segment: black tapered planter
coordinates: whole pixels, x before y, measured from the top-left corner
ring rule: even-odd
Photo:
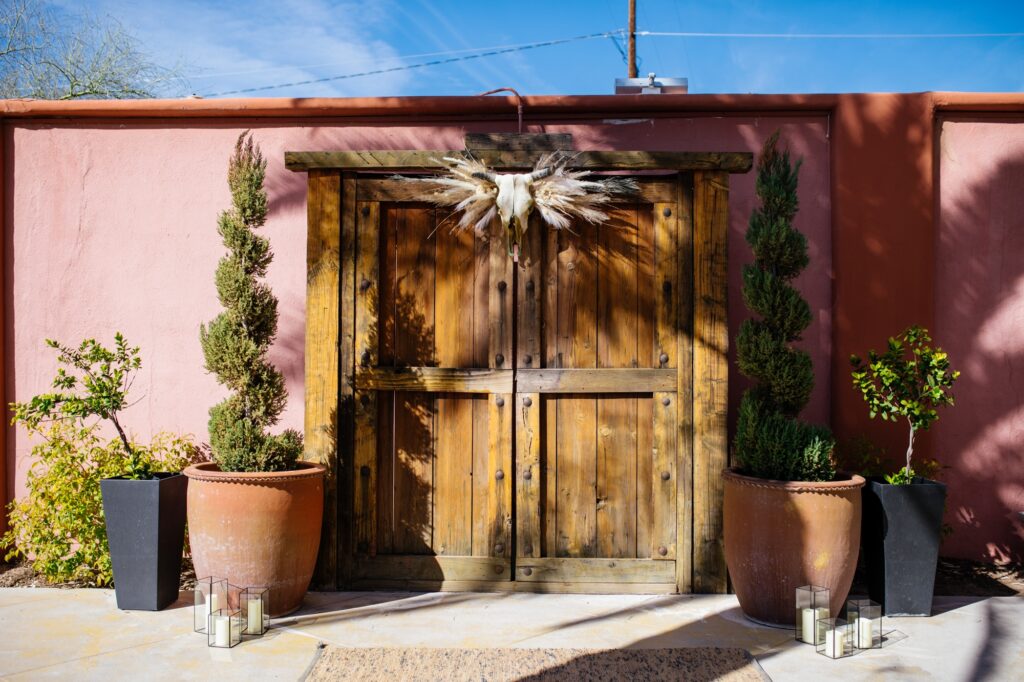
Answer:
[[[120,477],[101,480],[104,513],[111,556],[117,605],[121,610],[160,610],[174,602],[178,597],[183,549],[188,479],[183,474],[155,473],[154,478],[146,480],[131,480]]]
[[[946,494],[945,484],[916,476],[912,484],[901,486],[888,484],[881,480],[872,478],[863,489],[862,544],[870,598],[882,605],[886,616],[930,616]]]

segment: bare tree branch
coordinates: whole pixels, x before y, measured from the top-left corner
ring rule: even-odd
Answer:
[[[47,4],[42,0],[0,0],[0,98],[28,98],[65,100],[87,98],[121,99],[154,97],[158,95],[178,96],[186,92],[186,83],[180,74],[180,68],[165,68],[154,63],[131,34],[116,19],[84,13],[72,16]]]

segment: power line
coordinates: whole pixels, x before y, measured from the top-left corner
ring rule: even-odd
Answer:
[[[1024,37],[1024,32],[984,33],[942,33],[920,34],[882,34],[878,33],[848,34],[809,33],[805,34],[791,33],[734,33],[712,32],[672,32],[638,31],[637,36],[662,37],[721,38],[776,39],[838,39],[861,40],[914,39],[960,39],[983,38],[1001,38]]]
[[[552,40],[502,48],[494,48],[471,54],[419,63],[372,70],[361,72],[280,84],[247,88],[202,95],[208,98],[230,95],[256,92],[295,86],[315,84],[333,81],[414,69],[476,59],[508,53],[528,50],[585,40],[610,37],[623,34],[623,29]]]
[[[262,73],[287,70],[321,68],[331,66],[339,66],[347,64],[347,60],[342,62],[335,62],[301,65],[292,65],[257,68],[239,71],[227,72],[202,73],[188,76],[189,79],[214,78]],[[468,48],[394,56],[381,58],[381,61],[390,62],[427,57],[442,56],[508,48],[525,48],[533,45],[533,43],[504,45]]]
[[[531,43],[480,49],[476,52],[448,58],[321,78],[219,92],[202,95],[208,98],[270,90],[303,85],[308,85],[435,66],[510,53],[599,38],[610,38],[621,53],[622,48],[618,41],[624,38],[626,33],[625,29],[616,29],[611,31]],[[898,34],[872,33],[850,34],[828,33],[751,33],[637,31],[636,36],[653,37],[770,39],[860,40],[955,39],[1024,37],[1024,32],[962,33],[906,33]],[[469,51],[465,49],[405,56],[397,59],[434,55],[457,54]],[[329,64],[300,67],[279,67],[284,68],[312,68]],[[226,73],[221,75],[241,75],[247,72],[239,72],[235,74]],[[262,72],[276,69],[263,69],[256,72]]]

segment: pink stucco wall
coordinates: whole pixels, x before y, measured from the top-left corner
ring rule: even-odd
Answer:
[[[1024,559],[1024,529],[1017,516],[1024,508],[1024,118],[982,119],[959,116],[942,121],[939,154],[939,192],[940,212],[936,250],[936,341],[949,352],[952,364],[963,373],[954,390],[957,405],[942,411],[933,440],[936,459],[949,467],[945,477],[949,484],[947,519],[955,531],[942,548],[947,554],[1002,561]]]
[[[224,177],[227,159],[240,130],[252,128],[269,161],[268,177],[271,211],[266,230],[277,256],[268,278],[280,301],[280,328],[271,359],[285,372],[290,398],[281,425],[302,428],[305,271],[305,176],[283,169],[285,150],[401,148],[461,148],[466,130],[491,131],[507,129],[506,124],[428,125],[307,121],[74,121],[10,122],[5,126],[7,347],[7,400],[22,400],[47,389],[55,368],[53,355],[42,343],[49,336],[73,343],[88,336],[110,341],[116,329],[142,348],[143,368],[134,390],[141,401],[129,410],[125,422],[142,438],[157,430],[188,432],[205,441],[207,410],[224,392],[205,371],[197,338],[199,326],[218,312],[212,273],[223,250],[216,232],[216,215],[230,203]],[[823,423],[829,416],[831,264],[828,125],[825,116],[743,116],[549,122],[530,130],[574,133],[576,148],[709,151],[757,151],[765,138],[778,128],[796,155],[803,157],[798,225],[809,237],[813,263],[799,283],[814,310],[814,321],[803,342],[813,356],[818,382],[805,416]],[[730,325],[733,335],[745,314],[739,292],[740,268],[750,258],[743,236],[754,198],[754,174],[732,176],[730,239]],[[8,495],[23,493],[31,446],[24,434],[8,427]],[[734,379],[729,393],[734,408],[742,382]]]

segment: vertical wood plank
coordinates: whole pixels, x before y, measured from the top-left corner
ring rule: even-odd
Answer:
[[[655,227],[654,210],[650,204],[642,204],[638,207],[637,220],[637,261],[638,273],[637,294],[638,316],[637,347],[639,367],[660,367],[659,356],[654,346],[655,304],[657,289],[655,274]],[[653,436],[654,404],[650,397],[644,396],[637,399],[636,431],[637,435],[636,501],[636,541],[638,558],[650,558],[652,547],[654,471],[654,455]]]
[[[728,173],[723,172],[696,172],[694,194],[694,283],[694,407],[693,418],[694,440],[694,572],[693,589],[697,592],[726,592],[727,582],[722,534],[722,510],[723,488],[721,473],[727,462],[727,381],[728,377],[727,272]]]
[[[541,435],[540,426],[541,401],[539,393],[516,394],[516,444],[517,450],[516,473],[516,529],[516,557],[540,557],[542,546],[541,510],[542,501],[541,496],[540,439]]]
[[[486,471],[489,530],[487,536],[487,556],[510,558],[512,554],[511,540],[512,520],[512,442],[514,423],[511,410],[515,409],[514,394],[495,394],[490,400],[488,466]]]
[[[596,399],[589,396],[566,395],[557,400],[557,437],[560,444],[557,463],[558,507],[556,556],[571,557],[595,557],[596,539]],[[594,368],[596,364],[597,265],[595,257],[596,241],[592,226],[580,226],[577,235],[562,236],[561,242],[563,247],[559,254],[558,343],[562,366],[568,368]]]
[[[431,395],[411,393],[396,393],[394,422],[395,426],[394,495],[395,512],[394,551],[398,553],[422,554],[431,552],[433,531],[432,505],[436,402]],[[395,362],[399,366],[422,366],[435,364],[435,269],[434,210],[427,208],[403,207],[404,219],[398,226],[396,257]]]
[[[655,298],[656,303],[655,312],[654,343],[659,362],[657,366],[669,368],[677,366],[677,325],[680,303],[680,294],[689,291],[690,287],[688,283],[677,279],[679,275],[677,258],[679,213],[678,202],[654,204],[655,274],[656,289]],[[667,359],[664,363],[660,362],[662,355]]]
[[[337,514],[339,518],[337,536],[339,575],[339,582],[346,583],[350,577],[355,549],[352,497],[354,474],[351,454],[354,448],[355,428],[354,417],[356,352],[354,343],[355,305],[356,206],[357,184],[355,172],[346,172],[341,175],[342,186],[341,199],[341,235],[340,242],[341,264],[340,296],[341,300],[339,346],[339,403],[337,423],[339,464]]]
[[[437,435],[434,468],[433,514],[434,522],[433,549],[439,555],[456,555],[467,556],[472,554],[472,483],[473,447],[466,447],[466,435],[473,433],[473,401],[464,395],[437,395]],[[473,367],[474,343],[473,315],[474,293],[474,235],[472,231],[453,231],[446,225],[437,225],[436,310],[436,357],[439,367]]]
[[[693,387],[693,308],[694,304],[693,261],[694,212],[693,173],[681,173],[677,183],[677,277],[678,289],[676,337],[678,379],[677,388],[677,499],[676,503],[677,523],[677,587],[681,594],[693,592]]]
[[[489,441],[489,421],[490,409],[489,402],[494,396],[475,396],[473,402],[472,451],[473,455],[472,472],[472,555],[477,556],[489,556],[490,530],[488,493]],[[474,242],[474,293],[472,318],[474,332],[473,367],[489,367],[490,345],[489,337],[490,329],[490,243],[487,235],[476,235]]]
[[[327,465],[323,527],[314,583],[325,589],[336,589],[338,577],[338,539],[339,525],[338,502],[339,347],[342,306],[340,297],[343,287],[341,281],[341,177],[339,173],[327,171],[310,171],[307,188],[307,273],[305,367],[304,458]]]
[[[542,509],[541,428],[541,398],[539,393],[516,395],[515,479],[516,483],[516,557],[540,557],[543,547]],[[543,301],[541,293],[546,264],[545,257],[546,235],[549,231],[538,216],[534,214],[524,238],[524,245],[517,279],[517,324],[516,367],[531,369],[542,366],[542,315]]]
[[[354,342],[360,365],[367,367],[376,367],[379,361],[378,326],[380,202],[356,202],[356,245],[355,278],[356,282]],[[377,435],[378,397],[376,391],[356,391],[354,404],[355,420],[355,444],[353,457],[355,542],[357,553],[376,554],[377,462]]]
[[[378,553],[389,554],[394,551],[395,507],[395,444],[394,437],[396,392],[381,392],[378,396],[378,416],[377,497],[375,503],[377,522],[376,540]],[[380,258],[378,320],[378,363],[382,366],[395,366],[395,326],[397,295],[397,243],[398,227],[404,220],[404,213],[393,206],[383,211],[381,240],[383,244]]]
[[[636,520],[637,398],[633,396],[603,396],[596,400],[597,435],[596,510],[596,556],[621,558],[636,557]],[[626,368],[638,366],[637,207],[612,209],[607,223],[596,228],[597,236],[597,368]]]
[[[513,262],[507,251],[503,229],[498,221],[492,221],[489,244],[489,274],[490,278],[489,295],[489,342],[490,354],[488,367],[502,369],[507,369],[513,366],[512,352],[513,348]]]
[[[490,471],[491,464],[490,441],[490,426],[491,404],[496,398],[492,395],[474,396],[473,403],[472,447],[473,459],[472,490],[472,556],[490,556],[492,525],[490,517],[490,489],[492,478]]]
[[[653,509],[651,547],[651,558],[656,559],[674,559],[678,556],[677,545],[678,464],[677,460],[678,396],[670,393],[655,393],[654,400],[652,489]],[[678,254],[679,210],[678,201],[653,204],[654,231],[655,273],[654,347],[659,367],[678,367],[678,333],[679,299],[690,291],[689,283],[679,279]]]
[[[515,424],[511,413],[514,408],[513,394],[497,394],[489,399],[488,448],[488,467],[483,473],[487,481],[487,556],[512,557],[511,536],[512,512],[511,484],[513,479],[512,458],[512,441]],[[504,230],[498,220],[491,222],[489,237],[489,284],[488,327],[489,350],[488,367],[506,369],[513,367],[513,261],[508,254]]]
[[[656,560],[671,560],[677,558],[677,516],[676,512],[677,496],[677,405],[676,394],[668,392],[655,392],[653,403],[653,468],[652,495],[653,501],[650,557]]]
[[[517,299],[516,310],[517,320],[516,367],[529,369],[542,367],[542,329],[541,325],[543,302],[541,293],[545,268],[545,235],[549,230],[535,213],[531,218],[529,228],[524,236],[524,245],[520,260],[517,282]]]
[[[542,411],[541,464],[543,472],[542,509],[543,546],[542,556],[555,557],[557,544],[558,498],[558,426],[558,399],[542,397]],[[559,232],[549,228],[546,232],[545,243],[542,303],[543,366],[547,368],[561,368],[558,338],[559,256]]]

